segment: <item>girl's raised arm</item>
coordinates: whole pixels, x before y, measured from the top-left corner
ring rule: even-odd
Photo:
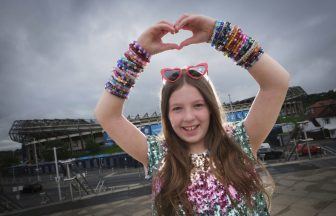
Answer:
[[[105,89],[97,104],[94,112],[97,120],[112,139],[126,152],[145,166],[148,164],[146,136],[123,116],[123,106],[130,90],[134,85],[136,79],[143,70],[145,65],[149,62],[150,56],[164,51],[178,48],[178,45],[174,44],[164,44],[161,39],[165,35],[169,32],[174,33],[174,29],[173,25],[165,21],[161,21],[148,29],[143,33],[140,36],[137,41],[130,44],[129,50],[125,52],[124,57],[118,60],[117,66],[113,69],[113,73],[109,80],[105,85]]]
[[[193,35],[189,38],[185,40],[180,44],[180,48],[193,44],[208,42],[219,51],[223,52],[227,56],[234,60],[236,64],[247,69],[252,76],[258,83],[260,87],[259,91],[244,122],[244,126],[249,137],[252,150],[255,157],[260,146],[271,130],[275,123],[280,111],[286,95],[289,83],[289,73],[277,62],[264,52],[259,43],[247,35],[237,26],[231,25],[230,22],[217,21],[210,17],[199,15],[184,14],[179,18],[175,24],[175,28],[177,32],[181,29],[192,31]]]
[[[249,135],[251,147],[255,157],[260,146],[270,132],[274,125],[280,112],[283,103],[285,99],[289,84],[289,73],[277,62],[266,53],[264,53],[260,58],[248,71],[258,83],[260,87],[244,123],[248,135]]]

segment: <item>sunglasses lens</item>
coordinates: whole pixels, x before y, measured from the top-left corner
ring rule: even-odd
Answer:
[[[165,78],[170,81],[175,81],[179,76],[179,72],[180,74],[179,70],[166,70],[164,73]]]
[[[202,66],[198,66],[200,67],[195,67],[189,68],[189,72],[191,76],[199,78],[200,77],[204,75],[205,73],[206,68]]]

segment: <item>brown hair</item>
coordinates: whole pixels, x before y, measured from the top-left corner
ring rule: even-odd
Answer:
[[[251,209],[253,205],[252,195],[258,192],[265,192],[260,176],[254,171],[255,164],[227,134],[223,127],[223,121],[224,112],[213,85],[207,76],[197,80],[193,79],[183,73],[182,77],[173,83],[168,82],[162,87],[161,94],[161,106],[163,134],[166,142],[167,150],[163,167],[158,171],[158,177],[161,181],[161,190],[155,197],[154,204],[159,215],[178,215],[179,203],[188,216],[193,213],[191,203],[187,200],[186,189],[190,181],[191,162],[189,158],[189,154],[188,147],[184,141],[177,136],[172,127],[169,117],[169,99],[173,92],[179,89],[186,84],[193,86],[201,93],[208,107],[210,114],[210,122],[208,131],[205,137],[205,147],[209,150],[210,164],[211,169],[216,177],[226,188],[231,184],[245,199]],[[228,194],[231,200],[230,193]],[[216,168],[211,165],[214,164]]]

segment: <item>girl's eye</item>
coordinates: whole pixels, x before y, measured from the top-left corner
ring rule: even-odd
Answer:
[[[171,110],[176,111],[177,111],[181,109],[181,107],[175,107]]]
[[[196,104],[195,107],[201,107],[205,104]]]

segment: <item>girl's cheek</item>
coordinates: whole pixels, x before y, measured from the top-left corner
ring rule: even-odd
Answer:
[[[174,115],[171,119],[172,123],[173,121],[175,125],[179,123],[179,119],[178,116]]]

